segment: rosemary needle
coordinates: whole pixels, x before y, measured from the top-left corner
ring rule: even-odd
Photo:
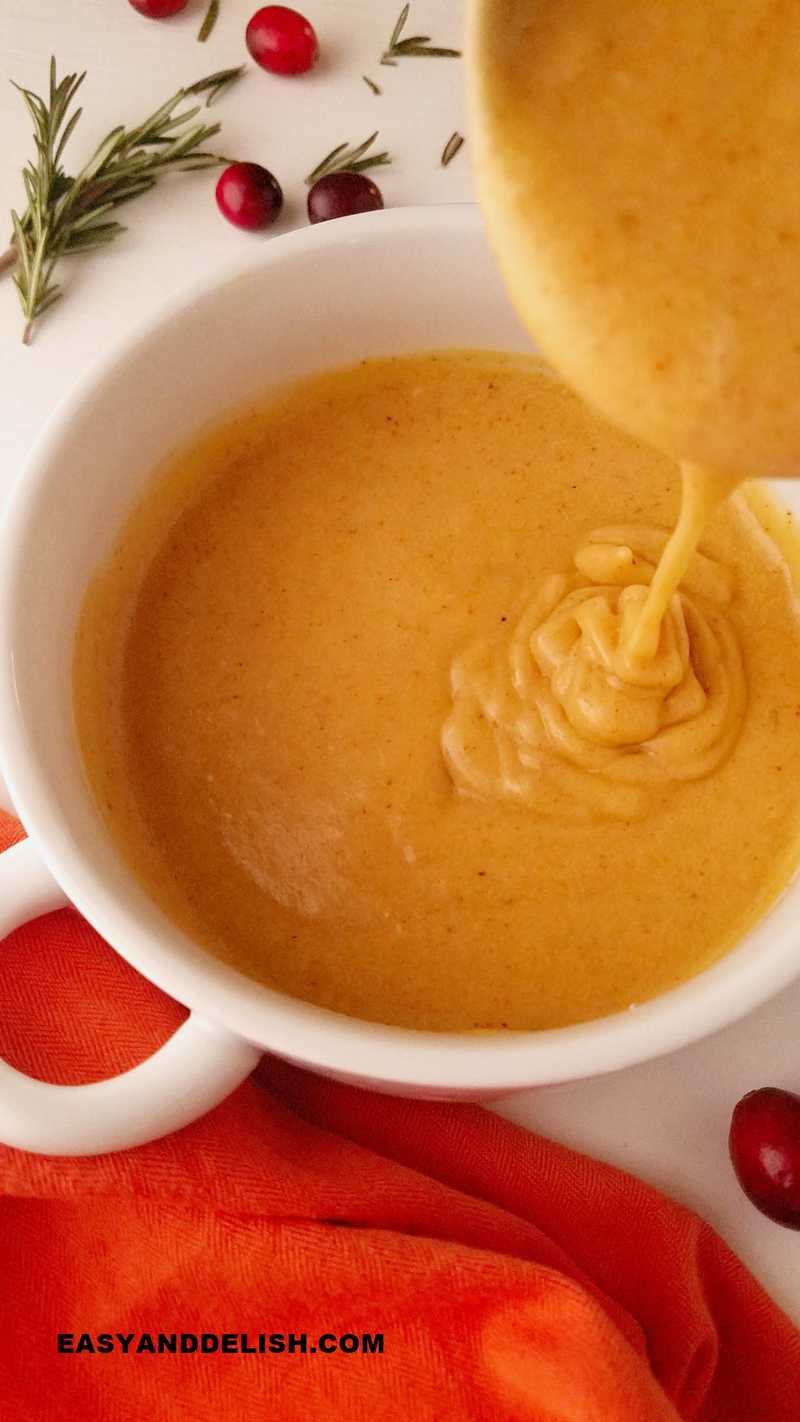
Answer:
[[[442,167],[446,167],[455,157],[465,142],[464,137],[456,131],[450,137],[447,142],[442,153],[440,162]]]
[[[220,0],[210,0],[202,25],[197,37],[199,42],[206,42],[213,30],[218,19],[220,6]]]
[[[381,65],[395,66],[401,57],[431,57],[452,58],[461,57],[461,50],[431,45],[431,36],[416,35],[403,38],[403,32],[410,13],[410,3],[406,3],[403,7],[393,29],[388,45],[380,60]]]
[[[361,172],[374,167],[387,165],[392,161],[388,151],[371,154],[367,153],[378,136],[377,130],[358,146],[350,148],[347,142],[341,143],[329,152],[305,179],[306,185],[312,185],[320,178],[334,172]]]
[[[242,64],[234,67],[219,71],[185,88],[183,92],[188,96],[198,93],[208,92],[205,106],[209,108],[216,103],[225,91],[242,77],[246,69],[246,65]]]

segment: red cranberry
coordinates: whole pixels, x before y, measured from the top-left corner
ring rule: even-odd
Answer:
[[[220,211],[234,225],[249,231],[261,230],[275,222],[281,210],[283,198],[281,187],[273,175],[259,164],[241,161],[230,166],[223,171],[216,185],[216,199]]]
[[[186,5],[189,0],[129,0],[130,4],[141,14],[152,19],[161,19],[169,17],[181,11]]]
[[[767,1087],[749,1092],[739,1101],[733,1112],[729,1141],[731,1160],[740,1185],[756,1208],[773,1220],[787,1227],[800,1230],[800,1096],[781,1089]]]
[[[246,43],[251,56],[261,67],[275,74],[292,75],[307,72],[317,61],[319,52],[316,34],[309,22],[295,10],[281,5],[268,5],[258,10],[252,17],[246,29]]]
[[[363,174],[343,171],[326,175],[317,180],[311,188],[308,197],[308,215],[311,223],[317,223],[353,214],[382,209],[384,204],[381,192],[374,182]]]

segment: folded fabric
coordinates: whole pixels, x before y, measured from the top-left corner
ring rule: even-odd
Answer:
[[[0,1416],[4,1422],[175,1422],[344,1419],[348,1422],[513,1422],[797,1422],[800,1417],[800,1335],[707,1224],[639,1181],[513,1126],[479,1107],[403,1101],[344,1087],[265,1058],[254,1077],[205,1119],[163,1141],[113,1156],[76,1160],[35,1157],[0,1147]],[[0,979],[0,1052],[20,1068],[55,1081],[85,1081],[127,1068],[150,1051],[179,1023],[183,1011],[135,973],[68,909],[26,927],[5,941]],[[0,817],[2,848],[20,833],[12,820]],[[355,1338],[358,1351],[324,1351],[343,1336]],[[363,1351],[362,1335],[382,1335],[382,1351]],[[111,1352],[94,1351],[100,1333],[111,1335]],[[59,1352],[58,1334],[71,1335],[71,1352]],[[221,1349],[223,1334],[235,1335],[236,1352]]]

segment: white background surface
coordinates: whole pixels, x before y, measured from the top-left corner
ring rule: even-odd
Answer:
[[[511,1118],[640,1174],[698,1210],[718,1228],[780,1302],[800,1321],[800,1237],[761,1219],[738,1190],[728,1163],[726,1141],[730,1110],[745,1090],[768,1083],[800,1090],[800,983],[741,1023],[692,1049],[604,1079],[517,1096],[500,1108]],[[305,222],[303,176],[337,141],[360,141],[376,127],[395,161],[378,176],[387,204],[464,201],[472,197],[467,146],[446,171],[438,165],[442,146],[456,127],[466,133],[459,61],[408,60],[391,69],[377,64],[400,7],[400,0],[304,0],[303,9],[318,30],[324,59],[312,75],[297,79],[274,78],[251,66],[245,79],[210,112],[224,122],[220,151],[264,163],[283,184],[287,203],[277,232]],[[129,324],[158,308],[164,296],[241,254],[241,244],[271,240],[237,233],[217,215],[212,174],[183,175],[122,211],[130,229],[111,249],[64,264],[64,301],[49,313],[31,350],[19,344],[21,322],[11,281],[0,280],[0,498],[10,484],[54,405],[91,361]],[[77,161],[116,123],[137,121],[180,86],[208,72],[247,59],[242,34],[257,0],[222,0],[220,21],[208,45],[194,42],[206,0],[191,0],[184,14],[163,24],[145,21],[123,0],[0,0],[0,213],[23,202],[19,169],[32,150],[28,115],[8,78],[43,92],[50,53],[56,53],[61,70],[88,69],[82,96],[85,114],[69,150]],[[459,44],[461,6],[454,0],[413,0],[412,31],[430,33],[437,44]],[[375,98],[361,79],[366,72],[384,91]],[[213,363],[213,345],[196,356]]]

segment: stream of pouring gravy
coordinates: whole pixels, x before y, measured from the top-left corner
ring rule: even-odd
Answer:
[[[647,597],[627,640],[627,649],[634,658],[641,660],[652,659],[657,653],[664,619],[668,606],[685,576],[691,559],[714,512],[741,482],[738,478],[722,476],[684,460],[681,467],[682,493],[680,513],[674,530],[664,549],[651,582]]]

